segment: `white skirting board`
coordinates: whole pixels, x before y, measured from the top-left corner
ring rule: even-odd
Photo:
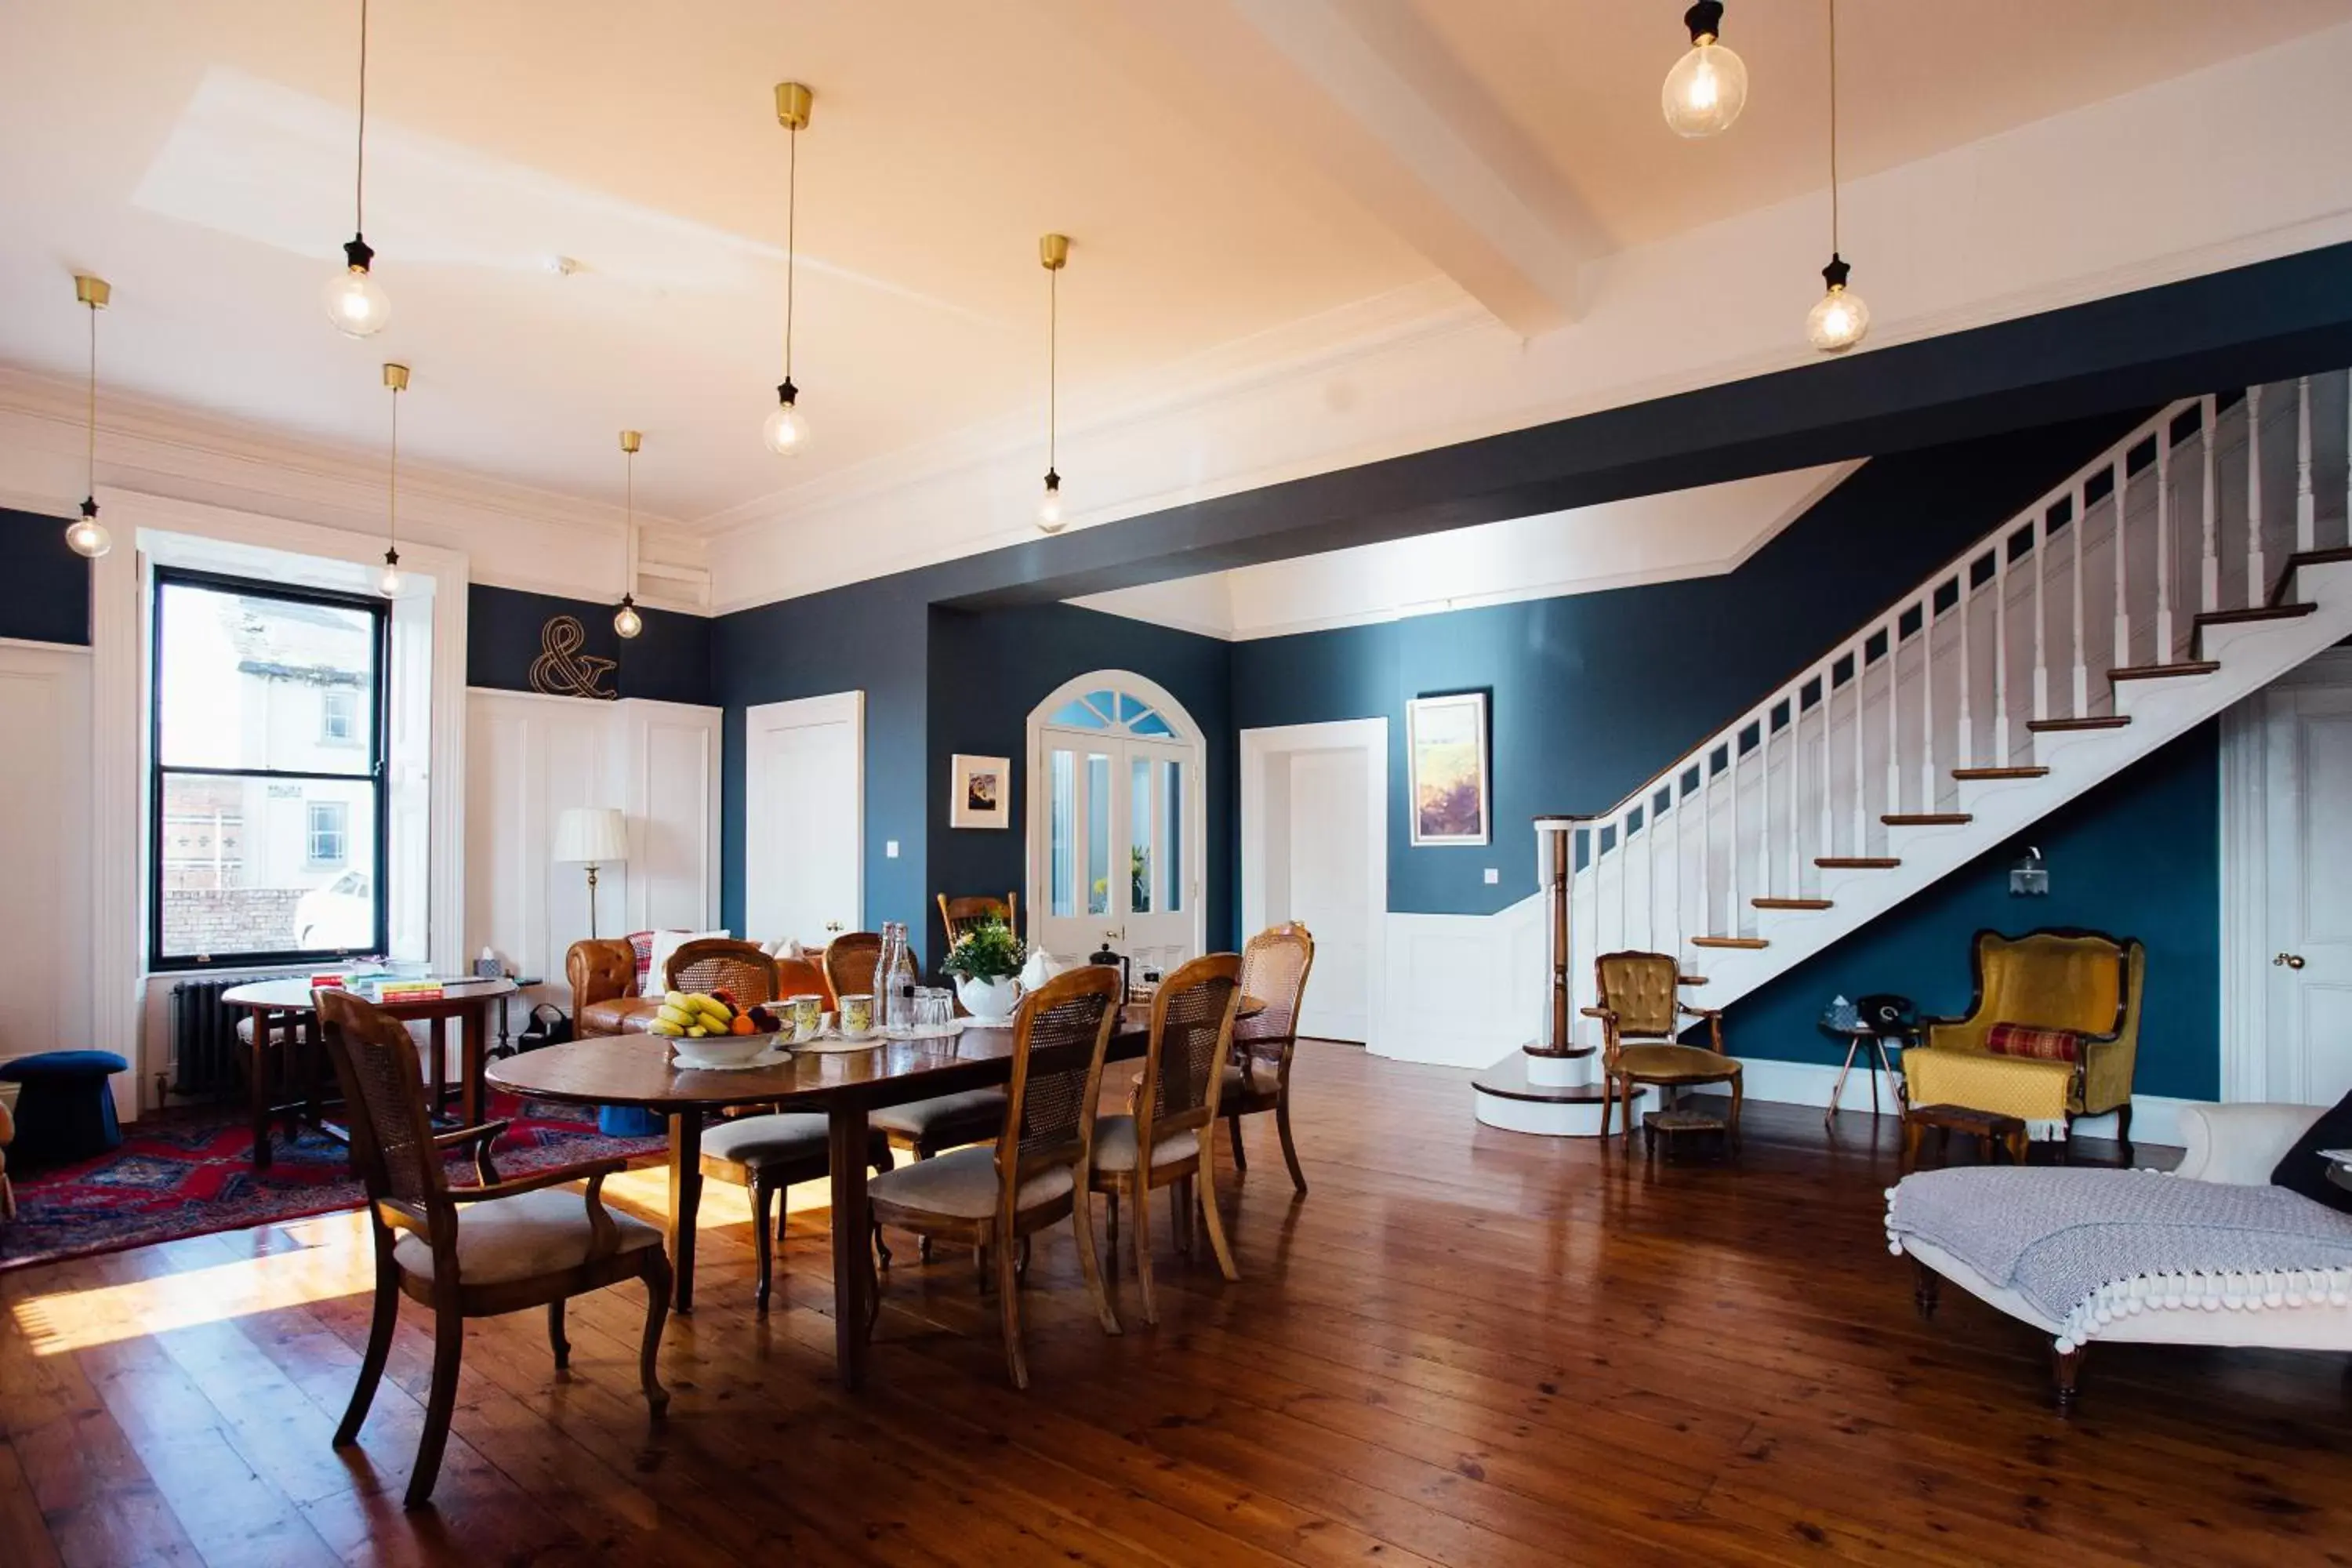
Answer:
[[[1747,1100],[1825,1108],[1840,1070],[1835,1065],[1742,1058]],[[2134,1142],[2179,1146],[2179,1107],[2200,1102],[2171,1097],[2135,1095],[2133,1131]],[[1841,1111],[1869,1111],[1871,1102],[1869,1080],[1858,1061],[1840,1101]],[[2074,1129],[2080,1136],[2112,1139],[2115,1135],[2116,1117],[2111,1114],[2076,1119]],[[1880,1107],[1885,1113],[1894,1115],[1895,1074],[1882,1080]]]

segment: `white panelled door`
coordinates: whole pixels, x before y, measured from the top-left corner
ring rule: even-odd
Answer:
[[[2287,686],[2264,693],[2268,827],[2267,1011],[2271,1095],[2310,1104],[2332,1104],[2352,1090],[2352,882],[2341,871],[2352,863],[2352,686]]]
[[[746,715],[745,939],[764,942],[791,939],[814,949],[841,931],[863,929],[863,693],[849,692],[752,707]]]
[[[1299,752],[1289,756],[1287,819],[1281,836],[1287,839],[1287,918],[1305,925],[1315,939],[1314,971],[1301,1009],[1300,1032],[1318,1037],[1360,1042],[1367,1040],[1371,979],[1367,911],[1373,898],[1364,845],[1370,826],[1367,802],[1374,757],[1365,749]]]
[[[1131,674],[1105,672],[1069,684],[1039,707],[1031,719],[1029,940],[1065,959],[1084,959],[1105,942],[1132,960],[1136,970],[1169,971],[1203,950],[1202,746],[1192,721],[1164,691]]]

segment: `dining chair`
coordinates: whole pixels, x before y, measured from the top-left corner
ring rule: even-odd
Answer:
[[[345,991],[319,991],[315,999],[330,1057],[350,1110],[351,1153],[368,1197],[377,1276],[370,1332],[354,1391],[332,1440],[339,1448],[355,1441],[384,1371],[403,1294],[434,1310],[436,1341],[423,1428],[404,1500],[413,1509],[428,1500],[440,1468],[455,1405],[466,1320],[545,1306],[551,1348],[559,1372],[569,1365],[563,1302],[635,1277],[646,1286],[647,1308],[640,1352],[640,1381],[654,1420],[660,1422],[670,1398],[656,1375],[656,1355],[670,1294],[671,1272],[657,1227],[604,1206],[600,1190],[606,1176],[627,1168],[625,1159],[613,1158],[501,1183],[490,1163],[489,1147],[505,1121],[436,1134],[429,1121],[421,1068],[414,1042],[401,1022]],[[445,1169],[445,1152],[472,1146],[481,1186],[451,1187]],[[586,1178],[584,1194],[554,1190]]]
[[[707,994],[722,989],[727,991],[740,1009],[779,1000],[777,960],[755,943],[726,938],[702,938],[682,943],[668,956],[663,978],[663,990]]]
[[[1007,1095],[1002,1088],[986,1087],[874,1110],[869,1121],[887,1135],[892,1143],[920,1161],[944,1151],[994,1140],[1003,1122]],[[845,952],[837,984],[855,979],[851,993],[873,988],[873,967],[879,959],[879,937],[873,937],[870,951],[862,942]],[[836,939],[826,953],[829,973],[833,972],[834,951],[871,933],[855,933]],[[920,1255],[928,1260],[932,1249],[926,1240]]]
[[[843,995],[874,994],[876,972],[880,961],[882,939],[877,931],[857,931],[837,934],[826,946],[822,955],[824,973],[837,1003]]]
[[[1609,1135],[1612,1100],[1622,1101],[1624,1142],[1629,1147],[1634,1129],[1633,1099],[1639,1085],[1682,1088],[1715,1083],[1727,1083],[1731,1099],[1727,1134],[1735,1149],[1738,1146],[1743,1089],[1741,1063],[1724,1054],[1720,1011],[1690,1005],[1679,1000],[1680,964],[1673,955],[1633,952],[1601,953],[1595,961],[1597,1005],[1582,1011],[1602,1022],[1602,1067],[1606,1096],[1602,1103],[1601,1137]],[[1710,1048],[1679,1043],[1680,1018],[1702,1019],[1709,1026]]]
[[[1241,959],[1240,992],[1262,1009],[1234,1024],[1233,1062],[1227,1068],[1220,1100],[1236,1171],[1247,1171],[1241,1125],[1244,1116],[1272,1111],[1280,1146],[1297,1192],[1303,1196],[1308,1190],[1296,1151],[1290,1114],[1290,1089],[1303,995],[1314,960],[1314,941],[1306,925],[1287,921],[1269,928],[1249,940]]]
[[[1066,973],[1023,998],[1014,1019],[1005,1114],[994,1145],[963,1149],[904,1166],[874,1178],[867,1190],[875,1218],[921,1236],[980,1248],[992,1257],[1007,1367],[1014,1386],[1026,1389],[1029,1378],[1023,1348],[1018,1256],[1022,1239],[1066,1217],[1072,1222],[1085,1280],[1106,1331],[1118,1331],[1101,1279],[1086,1192],[1106,1051],[1118,1016],[1123,982],[1118,968],[1087,965]],[[1034,1066],[1040,1051],[1055,1058],[1040,1068]]]
[[[1017,893],[1009,892],[1001,899],[992,895],[963,896],[951,899],[943,893],[935,895],[947,942],[951,946],[968,928],[992,920],[1017,931]]]
[[[1150,1257],[1149,1199],[1152,1190],[1177,1188],[1176,1226],[1179,1237],[1189,1235],[1192,1203],[1196,1200],[1221,1271],[1229,1283],[1240,1279],[1220,1218],[1215,1194],[1213,1136],[1234,1035],[1243,960],[1239,954],[1219,953],[1191,960],[1165,979],[1152,1000],[1148,1050],[1129,1114],[1099,1118],[1093,1141],[1091,1190],[1108,1194],[1116,1268],[1116,1218],[1121,1196],[1132,1199],[1132,1249],[1146,1323],[1158,1324]]]

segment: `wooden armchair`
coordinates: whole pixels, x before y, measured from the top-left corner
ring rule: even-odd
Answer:
[[[968,928],[992,919],[1017,931],[1017,894],[1009,892],[1001,899],[988,895],[967,896],[951,899],[943,894],[935,895],[941,918],[946,942],[951,946]]]
[[[1227,1069],[1220,1099],[1220,1111],[1226,1119],[1235,1170],[1247,1170],[1240,1126],[1244,1115],[1273,1112],[1280,1146],[1297,1192],[1303,1196],[1308,1189],[1296,1152],[1290,1117],[1290,1086],[1303,994],[1314,960],[1314,941],[1305,925],[1288,921],[1270,928],[1251,939],[1243,952],[1239,984],[1240,993],[1264,1007],[1254,1016],[1237,1021],[1233,1029],[1234,1062]]]
[[[619,1159],[499,1183],[489,1164],[488,1145],[506,1123],[434,1134],[415,1044],[402,1023],[347,992],[320,991],[315,999],[329,1052],[351,1112],[351,1153],[369,1197],[377,1279],[370,1336],[351,1401],[333,1437],[337,1447],[352,1444],[365,1418],[387,1362],[402,1293],[434,1309],[435,1349],[424,1426],[404,1500],[412,1508],[428,1500],[437,1477],[456,1399],[465,1320],[546,1306],[551,1346],[559,1372],[569,1364],[562,1302],[631,1278],[644,1280],[649,1298],[639,1361],[642,1387],[656,1422],[669,1400],[656,1375],[656,1357],[672,1278],[658,1228],[602,1204],[602,1181],[627,1164]],[[446,1179],[445,1151],[472,1144],[483,1186],[452,1189]],[[586,1177],[585,1194],[555,1190]]]
[[[1728,1140],[1737,1148],[1744,1091],[1741,1064],[1724,1054],[1720,1011],[1693,1006],[1679,1000],[1680,965],[1673,955],[1621,951],[1598,956],[1595,962],[1598,1005],[1582,1012],[1601,1021],[1603,1035],[1602,1067],[1608,1098],[1603,1100],[1601,1135],[1608,1136],[1612,1100],[1622,1103],[1624,1141],[1630,1145],[1634,1127],[1634,1096],[1638,1086],[1683,1088],[1720,1082],[1729,1085],[1731,1102],[1727,1126]],[[1682,1017],[1703,1020],[1708,1025],[1710,1046],[1703,1047],[1681,1044],[1678,1037]]]
[[[1230,1283],[1239,1278],[1223,1229],[1215,1197],[1213,1137],[1223,1088],[1230,1069],[1243,959],[1224,952],[1191,960],[1168,976],[1153,997],[1145,1068],[1136,1088],[1132,1114],[1100,1118],[1093,1140],[1091,1190],[1108,1194],[1114,1257],[1119,1197],[1132,1198],[1132,1249],[1146,1322],[1158,1324],[1150,1258],[1149,1196],[1156,1188],[1174,1186],[1179,1192],[1177,1231],[1180,1241],[1189,1236],[1194,1194],[1221,1271]]]
[[[1118,1329],[1103,1289],[1086,1195],[1105,1056],[1121,1003],[1122,973],[1109,966],[1087,966],[1066,973],[1024,998],[1015,1017],[1005,1116],[994,1146],[969,1148],[903,1166],[874,1178],[867,1191],[876,1221],[992,1253],[1008,1372],[1016,1388],[1029,1384],[1022,1337],[1017,1257],[1021,1239],[1067,1217],[1073,1222],[1083,1276],[1106,1331]]]
[[[2118,1113],[2118,1141],[2128,1144],[2132,1089],[2145,979],[2146,948],[2137,940],[2077,929],[2048,929],[2012,938],[1986,929],[1976,933],[1970,949],[1975,994],[1964,1016],[1922,1019],[1923,1042],[1903,1054],[1906,1100],[1914,1105],[1948,1104],[2021,1117],[2037,1132],[2069,1131],[2074,1116]],[[2005,1055],[1991,1050],[1993,1030],[2000,1025],[2042,1035],[2053,1055]]]

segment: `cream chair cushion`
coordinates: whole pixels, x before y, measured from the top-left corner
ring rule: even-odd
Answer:
[[[1093,1163],[1097,1171],[1131,1172],[1137,1164],[1138,1128],[1134,1118],[1127,1115],[1101,1116],[1097,1122],[1093,1149]],[[1154,1169],[1192,1159],[1200,1152],[1197,1133],[1189,1129],[1157,1140],[1151,1155]]]
[[[993,1137],[1001,1128],[1007,1102],[1005,1090],[997,1087],[954,1093],[875,1110],[870,1116],[871,1125],[911,1138],[919,1138],[950,1122],[992,1123],[983,1136]]]
[[[546,1188],[494,1200],[458,1205],[457,1263],[463,1284],[487,1285],[562,1272],[587,1261],[594,1237],[582,1192],[569,1188]],[[394,1247],[395,1263],[404,1271],[427,1280],[435,1275],[432,1247],[423,1236],[404,1230]],[[618,1250],[624,1253],[662,1244],[659,1229],[617,1209],[607,1210],[618,1232]]]
[[[869,1195],[909,1208],[959,1218],[980,1219],[996,1213],[999,1185],[993,1146],[974,1146],[919,1162],[874,1176],[869,1184]],[[1068,1166],[1057,1166],[1039,1173],[1024,1183],[1016,1196],[1017,1210],[1034,1209],[1070,1193],[1074,1187],[1073,1173]]]
[[[820,1113],[784,1112],[739,1118],[716,1123],[705,1129],[701,1145],[703,1154],[751,1166],[775,1162],[795,1162],[825,1156],[828,1149],[828,1119]]]

